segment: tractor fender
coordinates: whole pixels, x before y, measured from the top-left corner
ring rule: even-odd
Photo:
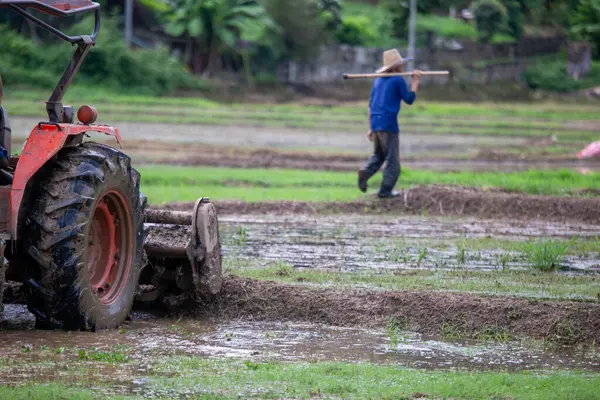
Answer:
[[[26,141],[14,172],[10,203],[10,219],[9,232],[13,239],[17,239],[20,207],[29,181],[45,164],[65,146],[69,138],[91,131],[100,132],[114,137],[121,147],[121,137],[118,129],[110,126],[97,125],[64,124],[40,122],[31,132]]]

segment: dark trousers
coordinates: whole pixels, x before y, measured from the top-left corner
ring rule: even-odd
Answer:
[[[389,195],[394,187],[400,175],[401,169],[399,157],[399,134],[379,131],[381,132],[373,132],[372,136],[374,145],[374,152],[363,169],[367,174],[367,180],[371,177],[380,169],[384,162],[387,162],[383,173],[383,180],[378,195],[383,196]]]

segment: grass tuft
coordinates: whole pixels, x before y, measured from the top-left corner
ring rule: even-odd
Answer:
[[[87,350],[83,349],[79,350],[78,356],[80,361],[94,361],[112,363],[125,363],[129,361],[129,356],[125,352],[125,346],[117,345],[114,350],[110,351],[103,351],[95,349]]]
[[[489,325],[482,330],[478,335],[479,339],[485,342],[489,341],[496,342],[506,343],[510,340],[511,336],[507,329],[505,327],[501,327],[496,325]]]
[[[574,237],[572,240],[566,243],[550,239],[541,241],[530,241],[523,244],[523,252],[529,264],[535,269],[547,272],[553,271],[562,267],[563,260],[569,248],[576,240]]]
[[[572,345],[578,342],[581,337],[582,332],[578,324],[571,319],[569,319],[560,321],[554,326],[553,333],[551,340],[557,343],[565,345]]]

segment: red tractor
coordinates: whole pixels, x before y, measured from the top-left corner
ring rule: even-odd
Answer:
[[[11,157],[11,131],[8,118],[1,102],[2,88],[0,84],[0,299],[7,279],[23,282],[28,298],[28,309],[36,316],[36,328],[89,329],[111,328],[121,325],[129,314],[136,295],[143,300],[154,301],[168,297],[185,298],[216,294],[221,288],[221,255],[216,209],[207,199],[199,199],[192,215],[184,213],[156,212],[152,218],[147,217],[145,196],[140,193],[140,174],[133,168],[129,157],[113,147],[83,140],[91,132],[99,132],[113,137],[121,146],[121,136],[115,127],[94,124],[98,115],[92,106],[82,106],[78,110],[62,104],[63,96],[96,40],[100,25],[100,5],[89,0],[0,0],[0,8],[8,8],[76,47],[74,55],[46,104],[48,119],[34,126],[19,157]],[[31,9],[60,17],[86,12],[95,12],[94,30],[91,35],[70,36],[31,14]],[[183,245],[173,243],[173,235],[160,236],[166,231],[183,233],[190,239]],[[74,122],[75,114],[80,123]],[[165,222],[170,225],[156,225]]]

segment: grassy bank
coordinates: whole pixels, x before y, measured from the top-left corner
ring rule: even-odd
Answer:
[[[367,197],[356,188],[356,172],[333,172],[284,169],[241,169],[231,168],[197,167],[145,166],[139,168],[142,178],[142,190],[153,204],[159,204],[176,201],[192,201],[202,194],[216,200],[234,199],[252,202],[269,200],[326,201],[347,201]],[[404,170],[397,185],[401,188],[429,184],[458,185],[481,188],[497,188],[530,194],[559,195],[568,195],[584,189],[598,188],[600,174],[583,175],[570,170],[515,172],[511,173],[495,172],[444,172],[409,170]],[[377,174],[370,182],[370,192],[374,193],[380,184],[381,174]]]
[[[303,363],[297,364],[238,362],[217,362],[187,357],[175,357],[156,369],[165,373],[174,372],[181,376],[174,378],[163,378],[152,381],[153,385],[172,388],[203,388],[213,395],[226,397],[232,395],[252,396],[256,392],[258,397],[273,398],[349,397],[358,398],[409,398],[418,397],[486,399],[494,398],[544,399],[563,398],[567,395],[576,398],[593,398],[600,381],[598,376],[573,373],[476,373],[460,371],[422,371],[393,366],[366,364],[322,363]]]
[[[172,398],[181,396],[197,399],[225,399],[234,397],[253,398],[457,398],[480,399],[500,398],[537,399],[563,399],[567,398],[588,399],[595,398],[600,379],[599,375],[572,371],[485,372],[418,370],[398,366],[361,363],[356,364],[336,362],[295,363],[238,361],[217,360],[185,356],[171,356],[163,358],[154,365],[143,390],[154,398]],[[48,385],[31,383],[24,386],[0,388],[0,396],[4,399],[25,400],[48,399],[95,399],[103,392],[102,397],[117,399],[147,398],[148,395],[130,396],[119,396],[111,395],[110,385],[105,384],[76,388],[63,383],[53,383]]]

